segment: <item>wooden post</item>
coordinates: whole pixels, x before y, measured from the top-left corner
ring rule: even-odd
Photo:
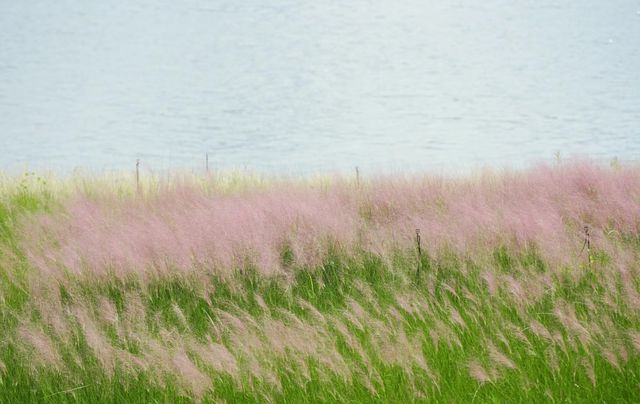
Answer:
[[[422,265],[422,259],[421,244],[420,229],[416,229],[416,242],[417,248],[418,262],[416,275],[418,279],[420,276]]]
[[[589,227],[590,226],[586,225],[584,227],[585,236],[585,240],[586,246],[588,253],[590,253],[590,238]]]
[[[359,176],[360,178],[359,173],[359,167],[357,166],[355,167],[356,175],[356,184],[358,188],[360,183]]]
[[[209,170],[209,160],[208,153],[206,153],[205,162],[206,171],[208,174]]]
[[[589,230],[590,230],[588,225],[584,225],[585,239],[585,243],[587,251],[588,266],[591,268],[592,258],[590,250],[591,250],[590,245],[590,234]]]

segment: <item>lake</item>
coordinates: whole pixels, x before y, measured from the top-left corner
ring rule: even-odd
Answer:
[[[562,2],[556,1],[437,1],[413,0],[383,1],[203,0],[171,1],[26,0],[4,1],[0,7],[0,170],[45,169],[67,172],[77,167],[93,170],[132,169],[137,158],[147,169],[202,168],[208,152],[212,168],[242,168],[280,174],[307,174],[322,171],[352,171],[356,165],[364,172],[463,169],[482,165],[515,166],[577,154],[602,159],[638,160],[640,156],[640,3],[634,0]]]

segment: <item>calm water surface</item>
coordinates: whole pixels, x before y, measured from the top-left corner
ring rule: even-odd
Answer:
[[[67,171],[79,166],[95,170],[131,168],[138,157],[149,168],[202,167],[208,151],[212,167],[244,167],[267,172],[292,174],[332,170],[401,170],[457,168],[485,165],[520,165],[534,160],[553,159],[554,153],[587,155],[599,159],[640,159],[640,2],[619,0],[550,1],[465,0],[447,1],[403,0],[394,1],[206,0],[173,1],[23,0],[2,2],[0,6],[0,170],[28,167]]]

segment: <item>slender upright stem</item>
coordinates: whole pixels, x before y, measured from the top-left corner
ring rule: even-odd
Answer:
[[[136,161],[136,186],[138,193],[140,190],[140,180],[139,169],[140,161],[138,158]]]
[[[590,252],[590,239],[589,226],[587,225],[584,226],[586,245],[587,251]]]
[[[416,242],[418,258],[417,273],[416,272],[417,277],[419,277],[421,272],[422,264],[421,240],[420,233],[420,229],[416,229]]]
[[[590,234],[590,230],[588,225],[584,225],[585,239],[585,243],[587,251],[588,266],[591,268],[592,259],[591,252]]]

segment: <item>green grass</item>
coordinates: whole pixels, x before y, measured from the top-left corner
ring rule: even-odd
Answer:
[[[640,313],[626,293],[625,286],[606,253],[595,248],[582,266],[553,271],[533,245],[520,252],[500,247],[480,258],[459,257],[454,251],[423,253],[420,275],[415,251],[396,251],[389,259],[366,251],[349,251],[329,245],[322,265],[312,268],[298,266],[291,250],[283,244],[281,259],[292,275],[291,279],[268,278],[248,264],[226,277],[212,271],[193,277],[180,275],[152,278],[68,278],[54,289],[69,336],[65,339],[45,320],[47,305],[30,285],[29,264],[20,247],[20,217],[59,208],[67,197],[49,191],[45,181],[28,178],[13,188],[5,187],[0,197],[0,389],[0,403],[54,402],[231,402],[461,402],[640,402],[640,353],[631,336],[640,331]],[[239,371],[235,374],[212,367],[186,347],[188,357],[212,383],[201,393],[192,392],[181,378],[155,367],[127,369],[127,364],[117,362],[109,372],[87,339],[86,329],[71,313],[80,306],[87,310],[110,345],[142,359],[146,341],[129,337],[139,334],[177,349],[188,339],[203,344],[210,340],[225,347],[236,356]],[[286,330],[308,329],[325,337],[347,370],[331,368],[319,352],[303,353],[287,346],[278,356],[256,348],[260,371],[251,371],[251,351],[240,348],[240,336],[255,335],[268,347],[260,327],[275,321]],[[58,367],[38,364],[39,353],[28,347],[18,330],[26,324],[39,326],[55,345],[62,361]],[[520,299],[506,280],[512,279],[530,285],[548,278],[552,281],[541,290]],[[255,319],[256,325],[244,334],[228,321],[226,315]],[[111,302],[120,320],[114,323],[101,320],[101,302]],[[618,242],[637,258],[640,248],[637,238]],[[502,281],[493,294],[482,275],[488,271]],[[469,372],[474,362],[485,369],[487,382],[480,382]],[[491,353],[491,344],[514,364],[513,368],[501,365]],[[556,312],[565,306],[579,323],[562,322]],[[546,338],[530,329],[534,319],[556,337]],[[632,268],[634,287],[638,291],[637,268]],[[124,328],[136,326],[140,330],[127,334]],[[579,326],[589,335],[581,342]],[[617,360],[607,359],[609,349]],[[459,312],[461,323],[451,313]]]

